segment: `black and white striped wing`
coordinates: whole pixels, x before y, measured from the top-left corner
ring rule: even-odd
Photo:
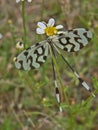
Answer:
[[[85,46],[86,46],[91,39],[92,37],[92,32],[87,30],[83,28],[78,28],[76,29],[71,30],[67,31],[66,31],[63,33],[58,35],[58,37],[53,39],[53,43],[58,47],[68,52],[74,52],[78,51]]]
[[[33,45],[22,52],[16,57],[15,58],[15,65],[17,69],[27,70],[34,69],[38,68],[45,62],[48,55],[48,43],[45,41],[41,41],[43,42],[37,43],[34,45]]]

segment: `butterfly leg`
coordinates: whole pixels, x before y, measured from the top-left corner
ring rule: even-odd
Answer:
[[[81,83],[83,87],[91,93],[94,98],[95,96],[88,84],[81,78],[78,74],[72,67],[61,53],[61,56],[65,63],[67,64],[74,74],[78,79],[80,83]]]

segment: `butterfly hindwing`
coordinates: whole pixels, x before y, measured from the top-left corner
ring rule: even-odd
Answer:
[[[92,36],[92,33],[89,31],[83,28],[79,28],[75,29],[63,32],[64,33],[60,34],[59,35],[57,38],[57,39],[53,39],[54,44],[58,47],[68,52],[74,52],[78,51],[82,48],[88,44],[89,40],[91,40]],[[54,41],[56,40],[56,42]]]
[[[39,43],[37,43],[34,45],[33,45],[22,52],[15,58],[15,64],[16,68],[20,69],[25,70],[35,69],[38,68],[45,62],[48,55],[48,46],[46,42],[47,41],[43,41]]]

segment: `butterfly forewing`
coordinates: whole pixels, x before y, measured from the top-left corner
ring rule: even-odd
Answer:
[[[33,45],[22,52],[15,58],[15,64],[16,68],[20,69],[25,70],[35,69],[38,68],[45,62],[48,55],[48,45],[46,41],[41,41],[43,42],[37,43],[34,45]]]
[[[54,44],[61,49],[62,49],[68,52],[74,52],[78,51],[82,48],[88,44],[89,40],[91,40],[92,36],[92,33],[89,31],[83,28],[78,28],[76,29],[75,29],[63,32],[62,34],[58,34],[60,35],[55,39],[54,37],[53,42]]]

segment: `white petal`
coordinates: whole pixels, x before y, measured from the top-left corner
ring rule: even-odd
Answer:
[[[39,28],[37,28],[36,31],[37,34],[44,34],[45,32],[43,29]]]
[[[47,26],[54,26],[55,22],[56,21],[52,18],[50,19],[49,20]]]
[[[58,25],[57,24],[56,29],[62,29],[63,27],[63,25]]]
[[[46,25],[42,22],[38,22],[37,25],[39,28],[44,29],[46,28]]]

